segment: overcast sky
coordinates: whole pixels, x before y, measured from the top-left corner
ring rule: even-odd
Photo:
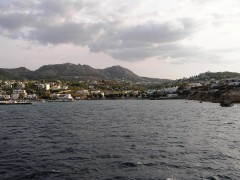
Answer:
[[[240,0],[234,0],[114,0],[0,0],[0,68],[14,68],[22,66],[34,70],[45,64],[56,64],[68,62],[79,64],[86,64],[96,68],[104,68],[115,65],[123,66],[142,76],[173,79],[187,77],[208,71],[229,71],[240,72]]]

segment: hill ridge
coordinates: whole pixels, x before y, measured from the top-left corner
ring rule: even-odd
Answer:
[[[12,69],[8,69],[0,68],[0,79],[28,79],[32,80],[33,79],[37,80],[41,79],[45,79],[80,80],[99,80],[103,79],[107,80],[120,79],[133,82],[141,82],[146,81],[150,82],[152,81],[156,82],[169,81],[165,80],[153,78],[148,78],[140,77],[130,70],[126,68],[119,65],[116,65],[102,69],[96,69],[88,65],[75,64],[71,63],[64,63],[62,64],[54,64],[44,65],[40,67],[36,70],[32,71],[24,67],[21,67]]]

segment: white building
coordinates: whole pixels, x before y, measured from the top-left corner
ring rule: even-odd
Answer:
[[[33,99],[37,99],[37,95],[35,94],[28,94],[26,98],[32,100]]]
[[[2,90],[0,90],[0,95],[7,93],[6,92]]]
[[[89,91],[87,90],[80,90],[76,92],[76,94],[81,95],[89,95]]]
[[[13,89],[13,94],[27,94],[26,91],[26,90],[19,89],[15,89],[14,91]]]
[[[37,89],[41,89],[44,90],[42,89],[46,90],[50,90],[50,84],[35,84],[35,85]]]
[[[12,84],[6,84],[2,85],[2,88],[11,89],[13,87]]]
[[[61,90],[62,86],[61,88],[61,85],[53,85],[51,88],[51,90]]]
[[[22,82],[17,82],[17,86],[15,86],[19,89],[21,89],[25,88],[25,84]]]
[[[231,85],[236,86],[240,85],[240,78],[232,78],[228,79],[225,79],[225,84],[227,85]]]
[[[68,90],[69,89],[68,86],[62,86],[62,90]]]
[[[54,93],[50,95],[50,98],[53,99],[57,99],[60,95],[61,94],[56,94]]]
[[[62,102],[66,102],[67,100],[67,102],[71,101],[75,101],[71,95],[72,94],[51,94],[51,96],[50,97],[54,100],[52,101]]]
[[[45,90],[50,90],[50,84],[45,84]]]
[[[176,92],[178,88],[178,86],[173,87],[165,88],[164,88],[160,90],[160,92],[167,93],[167,94],[171,94]]]
[[[11,94],[12,99],[19,99],[21,94],[24,99],[27,95],[26,90],[18,89],[15,90],[13,90],[12,96]]]
[[[74,98],[70,95],[72,94],[60,94],[58,97],[58,99],[62,100],[69,99],[69,100]]]
[[[98,94],[102,95],[103,98],[105,94],[103,93],[105,92],[102,92],[99,90],[94,90],[96,91],[91,91],[91,94]]]
[[[0,99],[3,99],[8,100],[12,97],[10,95],[2,94],[1,96],[0,94]]]
[[[203,85],[200,83],[190,83],[189,86],[189,87],[193,88],[191,87],[199,87]]]

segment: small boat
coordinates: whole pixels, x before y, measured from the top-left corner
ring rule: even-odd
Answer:
[[[234,105],[230,100],[223,100],[221,101],[220,102],[220,106],[223,107],[230,107]]]
[[[29,101],[13,101],[9,100],[11,101],[0,101],[0,105],[29,105],[33,103]]]
[[[47,101],[50,102],[72,102],[77,101],[70,95],[72,94],[61,94],[57,99],[49,100]]]

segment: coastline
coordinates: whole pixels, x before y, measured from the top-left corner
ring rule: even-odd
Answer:
[[[231,101],[233,103],[240,103],[240,90],[219,90],[217,91],[196,91],[185,97],[186,99],[191,100],[204,101],[206,102],[219,103],[226,100]]]

